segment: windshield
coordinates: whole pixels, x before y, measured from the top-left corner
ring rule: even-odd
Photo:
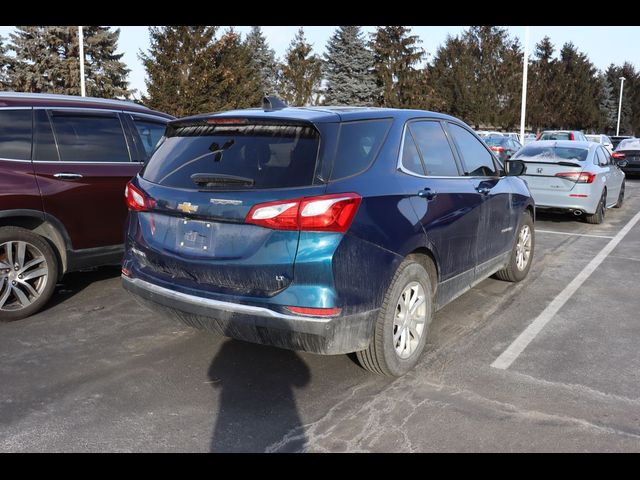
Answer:
[[[565,160],[576,161],[585,161],[588,155],[588,149],[580,148],[540,146],[531,144],[524,147],[513,157],[523,161],[538,162],[536,161],[544,162],[567,161]]]
[[[616,151],[621,150],[640,150],[640,139],[634,138],[630,139],[626,139],[621,141],[616,148]]]
[[[167,136],[154,153],[142,174],[146,180],[166,186],[194,189],[203,184],[220,188],[234,189],[251,187],[258,188],[286,188],[312,185],[314,176],[320,138],[316,128],[305,125],[243,124],[239,125],[215,125],[179,127]]]

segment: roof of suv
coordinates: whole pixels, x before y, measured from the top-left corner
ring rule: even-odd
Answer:
[[[268,118],[286,120],[299,120],[317,123],[348,121],[389,117],[405,119],[417,117],[427,117],[447,120],[460,121],[454,117],[444,114],[421,110],[416,110],[370,107],[351,107],[324,106],[320,107],[289,107],[267,111],[261,108],[244,109],[221,112],[215,112],[185,117],[175,122],[202,120],[213,117],[233,117]]]
[[[0,107],[18,107],[31,106],[54,107],[73,107],[96,108],[115,108],[126,111],[144,113],[160,116],[169,119],[176,118],[168,114],[152,110],[145,106],[130,101],[89,97],[83,97],[68,95],[33,93],[9,92],[0,92]]]

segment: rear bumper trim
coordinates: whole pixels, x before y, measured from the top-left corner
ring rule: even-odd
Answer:
[[[195,328],[242,340],[284,348],[322,354],[341,354],[354,352],[366,349],[372,336],[378,309],[348,315],[324,318],[283,314],[268,308],[200,297],[175,291],[137,278],[122,275],[123,287],[135,297],[143,306]]]

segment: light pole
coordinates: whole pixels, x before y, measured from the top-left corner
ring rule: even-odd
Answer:
[[[84,57],[83,34],[83,27],[78,25],[79,49],[80,71],[80,75],[81,97],[85,97],[85,82],[84,61]]]
[[[622,101],[623,87],[625,79],[626,78],[621,76],[619,78],[621,82],[620,92],[619,105],[618,116],[617,123],[616,136],[619,136],[620,121],[621,115],[621,107]]]
[[[526,104],[527,90],[528,60],[529,36],[529,27],[525,25],[525,40],[524,45],[523,68],[522,94],[520,128],[520,141],[524,146]]]

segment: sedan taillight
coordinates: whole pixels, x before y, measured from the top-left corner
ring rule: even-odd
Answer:
[[[556,177],[559,177],[579,183],[583,183],[588,184],[593,183],[596,177],[596,174],[588,172],[564,172],[555,174]]]
[[[612,158],[619,160],[625,159],[625,154],[621,152],[613,152],[611,156],[612,156]]]
[[[361,201],[360,195],[353,193],[343,193],[263,203],[255,205],[247,215],[246,223],[258,225],[268,228],[280,230],[322,231],[345,232],[349,227]]]

